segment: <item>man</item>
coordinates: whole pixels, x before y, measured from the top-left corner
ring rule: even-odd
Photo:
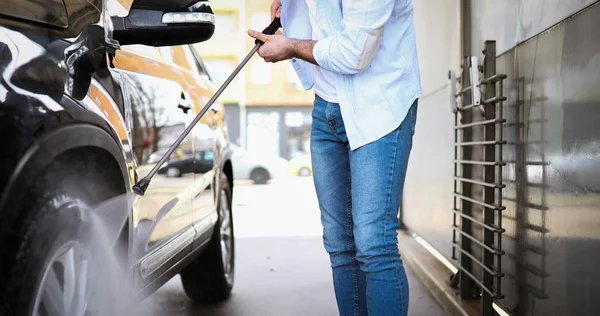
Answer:
[[[397,246],[398,214],[416,119],[417,99],[421,94],[413,17],[412,2],[407,0],[275,0],[271,8],[273,17],[281,17],[284,33],[268,36],[251,30],[248,35],[266,42],[257,53],[269,63],[290,59],[305,88],[314,87],[316,95],[311,136],[311,152],[315,185],[322,215],[325,247],[330,256],[337,304],[341,315],[406,315],[408,308],[408,283]]]

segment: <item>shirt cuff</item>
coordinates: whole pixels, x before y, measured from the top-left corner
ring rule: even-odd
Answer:
[[[330,60],[329,61],[330,51],[330,47],[334,37],[331,36],[317,41],[313,49],[313,55],[318,65],[323,68],[327,70],[331,71]]]

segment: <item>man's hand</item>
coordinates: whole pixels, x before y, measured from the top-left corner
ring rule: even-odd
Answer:
[[[280,18],[281,16],[282,7],[281,6],[281,0],[275,0],[272,2],[271,9],[271,20],[273,20],[276,18]]]
[[[266,35],[253,30],[249,30],[248,33],[250,37],[263,41],[265,44],[258,50],[258,54],[267,62],[277,62],[293,58],[298,58],[316,64],[312,51],[317,41],[311,41],[290,39],[286,37],[279,31],[274,35]]]
[[[290,39],[284,36],[281,31],[277,31],[275,35],[266,35],[253,30],[249,30],[248,33],[252,38],[260,40],[264,43],[258,51],[259,56],[263,58],[267,62],[277,62],[293,58],[299,58],[317,65],[312,52],[316,41],[305,41]],[[272,20],[281,17],[282,8],[281,4],[281,0],[273,0],[271,7],[271,16]]]
[[[248,33],[250,37],[260,40],[265,43],[258,51],[258,54],[267,62],[277,62],[288,59],[295,57],[292,54],[293,52],[291,43],[293,41],[286,37],[279,31],[274,35],[266,35],[259,32],[253,30],[249,30]]]

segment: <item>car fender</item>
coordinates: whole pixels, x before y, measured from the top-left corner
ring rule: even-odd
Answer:
[[[220,170],[223,170],[225,163],[228,161],[232,163],[232,159],[233,153],[230,147],[228,146],[224,146],[221,154],[220,165]]]
[[[33,141],[20,160],[10,177],[0,199],[0,213],[7,207],[20,207],[23,199],[27,192],[26,188],[30,188],[38,177],[51,162],[60,155],[70,150],[85,147],[94,147],[105,151],[113,157],[119,166],[127,193],[131,190],[131,182],[128,172],[129,168],[117,137],[105,121],[96,115],[83,110],[66,110],[53,113],[46,121],[44,130],[49,130]],[[110,219],[115,221],[124,223],[128,215],[128,211],[124,214],[119,214],[119,219]]]

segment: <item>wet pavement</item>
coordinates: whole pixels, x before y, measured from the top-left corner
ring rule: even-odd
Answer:
[[[225,302],[219,304],[198,306],[192,303],[185,295],[178,275],[145,300],[137,310],[135,315],[182,315],[248,316],[303,315],[337,315],[328,257],[322,245],[318,206],[311,178],[293,178],[264,186],[256,186],[243,183],[236,183],[234,191],[234,222],[236,233],[236,260],[235,283],[231,298]],[[410,315],[444,315],[442,309],[414,275],[407,269],[410,287]]]

